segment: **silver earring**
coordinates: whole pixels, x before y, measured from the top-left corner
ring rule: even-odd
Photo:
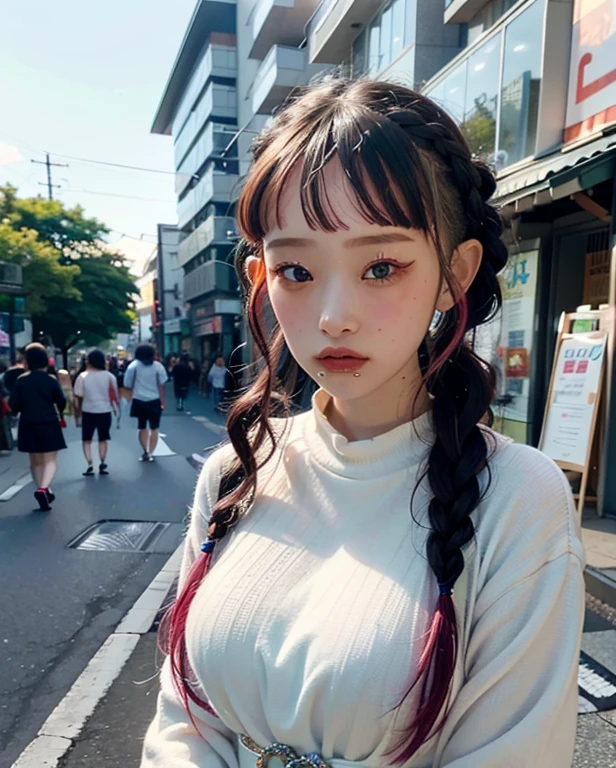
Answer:
[[[355,378],[356,377],[360,377],[360,373],[357,372],[353,374]]]
[[[325,376],[325,372],[321,371],[317,373],[318,377],[324,378],[323,377]]]

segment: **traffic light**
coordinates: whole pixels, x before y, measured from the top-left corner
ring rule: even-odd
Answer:
[[[160,326],[162,322],[162,309],[160,305],[160,301],[157,299],[155,299],[154,304],[154,317],[155,323],[154,323],[156,327]]]

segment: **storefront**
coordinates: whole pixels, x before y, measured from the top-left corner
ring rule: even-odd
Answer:
[[[496,412],[496,427],[517,440],[539,445],[560,317],[563,312],[573,312],[582,307],[595,310],[616,304],[615,220],[616,216],[616,72],[614,68],[613,43],[616,33],[616,0],[591,3],[575,0],[572,52],[563,145],[556,151],[499,175],[498,202],[507,225],[511,261],[501,278],[503,293],[502,331],[497,344],[497,366],[501,374]],[[607,375],[602,417],[603,453],[598,492],[600,509],[607,514],[616,515],[616,475],[605,470],[616,462],[616,377],[613,373],[615,327],[609,330]]]
[[[233,299],[208,299],[191,306],[192,332],[192,355],[200,361],[211,360],[218,355],[222,355],[228,365],[234,350],[241,346],[241,325],[238,321],[241,317],[241,306],[239,300]]]
[[[185,350],[184,340],[189,340],[189,322],[187,318],[176,317],[164,321],[164,353],[165,357],[171,354],[176,354]]]

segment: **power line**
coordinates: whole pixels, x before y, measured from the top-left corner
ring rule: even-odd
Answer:
[[[157,202],[175,204],[176,200],[171,200],[138,196],[125,195],[116,193],[112,193],[100,191],[83,189],[63,189],[64,193],[69,193],[90,194],[104,196],[127,199],[142,200],[152,202]]]
[[[119,168],[129,170],[167,175],[176,175],[176,171],[171,171],[155,168],[151,168],[140,166],[136,166],[108,161],[104,161],[96,159],[78,157],[56,152],[57,153],[51,153],[58,157],[75,161]],[[27,148],[31,151],[38,152],[46,156],[47,153],[1,130],[0,135]]]
[[[47,151],[45,161],[40,161],[31,159],[31,163],[46,165],[47,171],[47,180],[48,194],[49,200],[53,200],[53,188],[60,188],[60,185],[52,185],[51,168],[52,166],[61,167],[70,167],[66,164],[54,163],[50,162],[50,155]],[[41,182],[38,184],[45,186],[45,184]]]
[[[57,153],[59,157],[61,157],[79,162],[91,163],[94,164],[113,167],[130,170],[176,176],[176,171],[168,171],[160,169],[149,168],[105,161],[93,159],[76,157],[63,154]]]

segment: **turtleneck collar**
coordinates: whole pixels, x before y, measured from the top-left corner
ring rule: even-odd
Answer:
[[[354,441],[350,441],[333,427],[325,414],[331,396],[320,388],[312,397],[312,409],[305,420],[304,437],[315,459],[322,465],[339,475],[351,478],[366,479],[394,473],[404,469],[416,471],[420,464],[425,458],[434,438],[431,412],[426,413],[415,419],[405,423],[373,438]]]

